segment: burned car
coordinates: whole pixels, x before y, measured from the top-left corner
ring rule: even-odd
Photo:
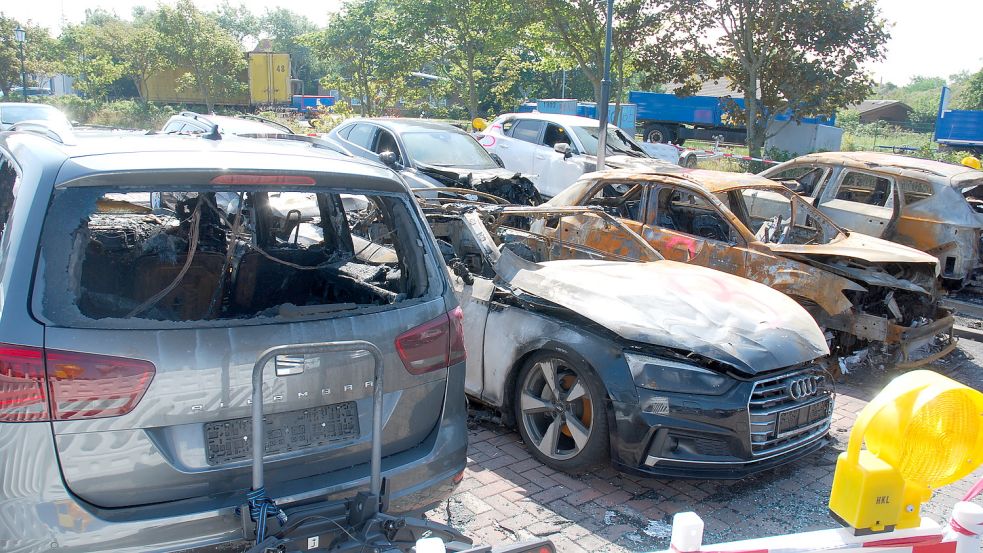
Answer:
[[[468,133],[447,123],[417,119],[397,118],[358,118],[345,121],[328,133],[328,138],[338,142],[355,155],[375,161],[380,161],[401,175],[411,188],[437,188],[442,187],[465,188],[495,195],[515,204],[526,205],[537,205],[543,201],[529,177],[515,171],[505,169],[500,159],[493,157]]]
[[[842,227],[910,246],[935,256],[939,261],[944,282],[949,289],[957,289],[969,283],[982,284],[983,264],[981,257],[983,230],[983,172],[963,166],[891,154],[867,152],[826,152],[802,156],[762,172],[762,176],[780,182],[808,199],[818,209]]]
[[[488,207],[427,202],[424,211],[446,261],[455,274],[452,281],[464,312],[467,359],[465,385],[469,398],[500,411],[507,423],[514,424],[534,456],[558,470],[580,471],[610,458],[620,470],[673,477],[735,478],[787,462],[821,448],[830,425],[832,381],[820,365],[828,350],[822,334],[810,316],[792,300],[762,285],[719,272],[665,260],[621,222],[598,210],[578,208]],[[586,245],[581,238],[585,229],[605,230],[611,247],[604,250]]]
[[[73,140],[37,132],[0,132],[0,337],[0,551],[243,551],[261,517],[250,508],[260,498],[263,512],[288,514],[292,533],[321,524],[344,529],[348,510],[336,503],[363,491],[369,478],[374,437],[381,439],[391,512],[416,511],[449,496],[465,469],[467,441],[462,313],[425,221],[404,183],[386,168],[291,140],[209,139],[198,136],[107,136]],[[349,229],[349,219],[370,206],[381,214],[372,230],[391,255],[380,262]],[[253,443],[265,452],[265,488],[251,487]],[[263,431],[251,432],[253,381],[262,385]],[[379,435],[373,431],[375,397],[383,398],[387,415]],[[273,351],[278,353],[256,379],[253,365]],[[334,531],[320,533],[328,544]]]
[[[867,360],[906,367],[925,364],[952,351],[956,344],[952,336],[953,314],[939,306],[938,263],[934,257],[909,247],[842,229],[802,197],[760,176],[703,170],[681,169],[649,173],[614,171],[589,174],[545,205],[599,206],[618,217],[667,258],[723,271],[765,284],[789,295],[812,313],[821,327],[828,331],[832,352],[840,356],[840,368],[848,370],[850,365]],[[594,232],[588,243],[603,247],[609,242],[606,231]]]

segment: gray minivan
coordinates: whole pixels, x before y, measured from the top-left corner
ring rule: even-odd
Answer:
[[[271,346],[363,339],[380,348],[384,359],[383,472],[394,512],[414,511],[447,497],[464,471],[467,441],[461,313],[429,230],[404,183],[383,167],[314,149],[305,144],[234,138],[211,140],[190,136],[138,136],[92,137],[69,144],[27,132],[0,133],[0,521],[0,551],[237,550],[249,542],[239,510],[250,487],[250,375],[254,362]],[[285,511],[350,496],[368,486],[374,361],[364,350],[330,354],[276,356],[263,377],[266,491]],[[378,214],[366,238],[350,232],[366,208]],[[371,254],[374,242],[397,253],[382,260]]]

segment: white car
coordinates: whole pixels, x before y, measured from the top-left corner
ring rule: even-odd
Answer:
[[[476,138],[490,153],[499,158],[507,169],[529,175],[541,195],[551,197],[559,193],[585,173],[597,170],[596,159],[600,121],[583,117],[533,112],[503,114],[493,121]],[[643,147],[624,131],[614,126],[608,126],[605,165],[609,168],[656,168],[680,164],[679,150],[668,144],[647,144]]]

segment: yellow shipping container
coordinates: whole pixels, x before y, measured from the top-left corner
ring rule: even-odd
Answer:
[[[247,54],[247,68],[239,74],[238,81],[247,85],[247,93],[235,96],[217,97],[213,100],[216,105],[261,105],[289,103],[291,99],[290,78],[290,54],[279,53],[251,52]],[[178,90],[177,82],[180,77],[189,72],[187,68],[176,68],[159,72],[149,77],[140,90],[141,96],[150,101],[168,103],[203,104],[205,99],[197,89],[188,89]]]

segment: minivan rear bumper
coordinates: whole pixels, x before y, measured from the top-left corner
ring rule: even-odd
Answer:
[[[196,510],[188,506],[166,517],[125,521],[124,509],[115,509],[111,517],[104,516],[105,512],[74,497],[65,485],[60,474],[49,423],[2,423],[0,429],[0,482],[5,483],[0,488],[0,550],[26,552],[59,550],[64,552],[193,550],[200,551],[230,551],[243,542],[241,524],[234,507]],[[456,486],[454,479],[465,469],[467,442],[466,409],[463,389],[464,363],[449,368],[443,413],[440,423],[423,444],[383,459],[383,473],[390,491],[390,511],[395,513],[416,512],[446,498]],[[309,504],[319,501],[333,502],[368,488],[368,467],[366,463],[362,477],[336,486],[318,488],[312,485],[309,491],[285,497],[274,497],[278,504],[288,509],[292,504]]]

